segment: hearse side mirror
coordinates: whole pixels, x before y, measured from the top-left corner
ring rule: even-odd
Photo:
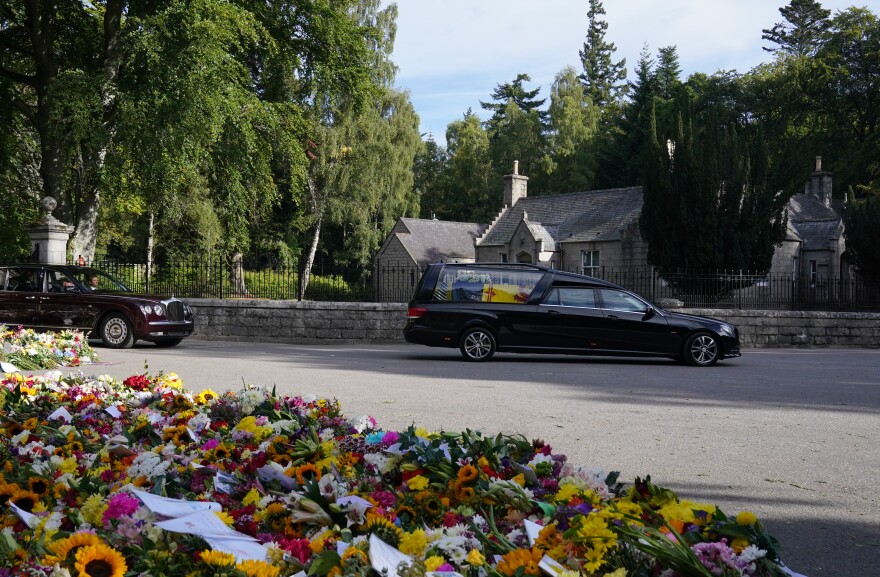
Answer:
[[[649,306],[644,313],[644,314],[641,320],[646,321],[652,318],[656,313],[654,307]]]

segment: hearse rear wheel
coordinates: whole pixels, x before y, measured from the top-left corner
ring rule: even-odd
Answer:
[[[469,361],[486,361],[494,355],[496,348],[495,338],[489,330],[484,328],[473,328],[466,331],[462,336],[460,340],[460,350],[465,359]]]

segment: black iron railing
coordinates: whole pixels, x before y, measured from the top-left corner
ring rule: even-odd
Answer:
[[[406,302],[410,300],[424,269],[410,262],[378,262],[372,266],[335,266],[319,259],[314,262],[306,284],[303,261],[259,255],[234,259],[218,255],[206,255],[199,258],[164,260],[147,265],[114,258],[100,258],[89,264],[120,278],[134,291],[167,296],[228,299],[241,298],[368,302]],[[689,308],[729,308],[759,310],[880,311],[880,279],[873,281],[854,276],[841,278],[827,277],[804,278],[787,275],[753,274],[745,271],[706,273],[681,272],[660,274],[652,267],[614,268],[601,267],[590,271],[595,276],[622,286],[661,306],[673,298]]]

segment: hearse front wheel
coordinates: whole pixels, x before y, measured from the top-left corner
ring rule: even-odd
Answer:
[[[718,360],[720,356],[719,344],[713,335],[706,333],[696,333],[686,340],[683,351],[684,360],[690,365],[706,367],[714,365]]]
[[[486,361],[494,355],[496,348],[495,338],[488,329],[480,328],[473,328],[466,331],[462,336],[460,340],[460,350],[465,359],[469,361]]]

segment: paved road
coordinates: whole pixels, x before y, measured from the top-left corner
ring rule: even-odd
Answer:
[[[729,514],[748,508],[757,514],[781,541],[783,558],[791,569],[811,577],[878,575],[877,554],[880,543],[880,351],[843,349],[787,350],[747,350],[744,356],[708,369],[691,368],[667,361],[500,355],[486,364],[463,363],[455,350],[402,345],[362,345],[311,346],[188,340],[175,349],[160,349],[148,344],[125,351],[98,349],[102,362],[86,371],[120,377],[143,373],[176,372],[191,390],[239,388],[243,383],[273,386],[285,394],[314,394],[339,399],[347,416],[372,415],[388,430],[416,423],[433,430],[480,429],[487,432],[519,432],[530,438],[541,438],[575,462],[621,472],[623,481],[650,474],[654,481],[692,499],[717,503]]]

